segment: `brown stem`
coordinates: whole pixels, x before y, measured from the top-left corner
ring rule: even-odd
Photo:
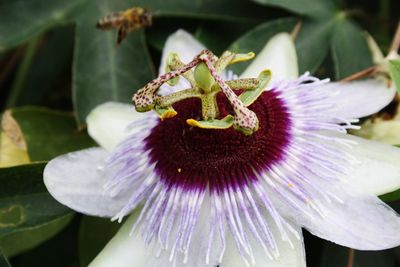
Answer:
[[[22,55],[24,51],[24,48],[18,48],[11,56],[3,65],[3,66],[0,70],[0,83],[5,79],[14,68],[18,62]]]
[[[354,256],[355,252],[354,249],[350,248],[349,249],[348,258],[347,267],[353,267],[354,265]]]
[[[368,68],[353,74],[339,81],[343,82],[347,82],[360,79],[368,76],[374,73],[375,72],[377,67],[375,66],[373,66]]]
[[[292,40],[295,41],[301,29],[302,25],[302,20],[301,20],[297,23],[296,24],[291,33]]]

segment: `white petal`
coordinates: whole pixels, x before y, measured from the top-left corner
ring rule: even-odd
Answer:
[[[135,121],[145,118],[149,114],[136,112],[133,105],[126,104],[115,102],[107,102],[96,107],[90,112],[86,119],[89,135],[101,146],[109,151],[110,151],[129,135],[129,131],[127,130],[127,126]]]
[[[267,44],[248,67],[241,75],[241,78],[246,78],[257,77],[260,72],[265,69],[270,69],[272,72],[272,80],[275,81],[283,79],[292,79],[297,78],[299,74],[298,67],[297,56],[295,48],[294,43],[291,37],[288,33],[280,33],[271,38]]]
[[[161,60],[159,71],[160,75],[165,73],[166,69],[166,64],[167,58],[172,51],[178,54],[180,58],[184,63],[188,63],[200,52],[207,48],[199,42],[190,34],[184,30],[180,29],[168,37],[163,50]],[[181,76],[177,85],[172,87],[167,84],[162,85],[158,93],[162,95],[176,91],[189,88],[191,87],[189,82]]]
[[[285,242],[280,239],[280,234],[278,230],[274,225],[273,221],[269,221],[269,224],[272,228],[272,232],[276,240],[280,255],[277,258],[273,259],[268,258],[261,246],[257,246],[257,242],[253,242],[253,250],[255,258],[255,264],[251,267],[305,267],[306,265],[304,247],[303,239],[298,239],[292,235],[291,239],[293,243],[293,247],[290,246],[288,242]],[[242,260],[239,255],[232,239],[228,239],[227,248],[222,263],[219,267],[241,267],[245,266]],[[296,229],[300,237],[302,237],[302,233],[301,228],[297,226],[293,228]]]
[[[126,194],[120,194],[116,197],[111,197],[107,194],[104,194],[104,190],[103,186],[110,174],[102,171],[101,166],[108,155],[107,151],[101,148],[92,148],[70,153],[60,156],[50,161],[45,168],[44,173],[44,182],[51,195],[57,200],[63,204],[79,212],[90,215],[105,217],[111,217],[121,210],[124,204],[126,204],[129,198],[130,192]]]
[[[220,267],[241,267],[246,266],[239,255],[232,239],[228,236],[227,243],[227,248],[221,264],[217,264],[218,252],[212,251],[209,264],[207,266],[203,253],[208,241],[210,212],[210,198],[206,197],[205,202],[202,208],[200,219],[197,223],[196,228],[191,244],[190,255],[187,262],[183,264],[183,256],[178,256],[175,263],[169,261],[170,249],[161,252],[159,257],[155,256],[157,252],[152,245],[145,245],[139,233],[135,232],[129,237],[129,233],[138,215],[139,211],[135,211],[124,224],[115,236],[88,267],[106,267],[110,266],[121,267],[197,267],[214,267],[218,265]],[[303,240],[290,235],[294,246],[292,249],[287,242],[279,240],[280,234],[278,230],[274,227],[272,222],[269,222],[273,228],[272,231],[277,238],[277,243],[280,253],[279,257],[273,260],[269,259],[263,250],[257,246],[257,242],[253,242],[254,251],[256,263],[252,267],[306,267]],[[294,227],[297,231],[299,236],[302,237],[301,227]],[[217,247],[219,245],[213,244]]]
[[[335,116],[345,118],[359,118],[374,114],[389,104],[394,98],[396,90],[393,82],[389,88],[387,79],[367,79],[363,80],[348,82],[339,82],[329,83],[321,87],[322,90],[326,90],[334,93],[335,95],[328,100],[331,102],[337,104],[337,108],[332,111],[332,115]]]
[[[397,188],[400,175],[399,169],[400,155],[399,150],[387,145],[365,140],[343,134],[329,134],[359,142],[352,149],[344,145],[340,145],[339,149],[349,152],[358,162],[348,162],[349,173],[340,179],[332,181],[328,181],[317,176],[307,175],[311,185],[330,197],[330,200],[316,193],[311,193],[306,202],[300,198],[293,197],[293,194],[288,193],[286,198],[277,195],[271,190],[270,194],[279,211],[298,225],[302,226],[314,234],[338,244],[362,250],[382,250],[400,245],[400,216],[373,194],[372,191],[385,191],[395,183]],[[309,161],[307,167],[321,172],[326,171]],[[318,206],[321,214],[314,211],[313,206]],[[290,201],[295,204],[298,208],[291,206]]]
[[[329,191],[341,201],[333,200],[329,202],[321,200],[323,203],[322,216],[316,213],[307,214],[295,209],[278,199],[275,199],[275,203],[280,211],[288,217],[292,219],[295,223],[304,227],[313,234],[325,239],[341,245],[361,250],[381,250],[394,247],[400,245],[400,217],[388,206],[375,196],[369,195],[347,184],[343,184],[334,188],[333,186],[324,189]]]
[[[348,179],[351,184],[369,194],[380,195],[396,190],[400,188],[400,148],[385,144],[360,138],[355,136],[347,135],[346,138],[355,141],[359,144],[354,146],[349,152],[356,157],[356,159],[361,162],[354,169]]]
[[[117,233],[109,242],[98,255],[89,265],[89,267],[141,267],[148,266],[146,263],[150,260],[148,259],[155,256],[150,254],[149,253],[148,247],[145,246],[144,242],[139,235],[135,234],[131,236],[129,234],[138,216],[138,212],[136,212],[130,216]]]

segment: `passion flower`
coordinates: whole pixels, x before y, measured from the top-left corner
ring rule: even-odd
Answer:
[[[400,220],[397,214],[365,188],[381,193],[395,189],[400,183],[400,151],[396,148],[348,135],[345,130],[357,128],[351,124],[359,118],[376,112],[393,98],[394,88],[386,89],[386,82],[375,79],[345,83],[330,83],[305,74],[301,77],[284,80],[283,70],[292,71],[298,63],[284,61],[287,46],[293,56],[294,47],[288,35],[283,34],[274,38],[266,48],[277,47],[272,53],[277,60],[261,68],[279,69],[281,75],[255,95],[264,76],[246,78],[243,88],[234,88],[239,82],[226,81],[228,75],[216,63],[219,59],[196,57],[206,64],[193,72],[183,64],[169,63],[165,69],[179,74],[165,74],[147,86],[133,98],[139,111],[154,109],[162,118],[150,112],[138,113],[126,104],[107,103],[96,108],[88,117],[89,134],[105,148],[91,148],[61,156],[50,161],[44,172],[45,183],[51,194],[62,203],[84,214],[107,217],[120,221],[126,216],[134,212],[117,235],[90,266],[228,266],[305,266],[301,226],[316,235],[342,245],[358,249],[373,250],[389,248],[400,244]],[[185,32],[179,31],[167,40],[165,55],[172,51],[179,53],[183,62],[188,62],[204,48]],[[175,88],[164,85],[165,98],[157,94],[158,88],[167,80]],[[260,59],[245,73],[252,73],[259,66]],[[182,95],[177,90],[185,89],[182,85],[193,87]],[[246,118],[256,118],[257,124],[247,123]],[[252,101],[246,102],[247,98],[241,98],[248,91]]]

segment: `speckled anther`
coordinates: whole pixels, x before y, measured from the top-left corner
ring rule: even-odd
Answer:
[[[173,52],[169,54],[167,58],[166,73],[171,72],[169,71],[177,70],[185,66],[185,63],[182,62],[178,54]],[[189,71],[185,73],[182,73],[182,75],[185,79],[189,81],[193,88],[194,85],[195,87],[195,82],[192,71]],[[178,81],[178,77],[177,77],[167,82],[172,86],[176,85]]]
[[[162,120],[174,117],[178,114],[173,107],[177,103],[189,98],[198,98],[201,102],[201,119],[196,118],[192,118],[185,120],[190,126],[208,129],[226,129],[232,127],[246,135],[250,135],[259,129],[259,122],[256,114],[247,107],[255,101],[266,87],[270,79],[270,73],[268,70],[261,72],[258,78],[236,79],[237,80],[224,81],[221,75],[224,70],[228,65],[254,58],[254,53],[242,54],[236,54],[230,51],[225,51],[219,59],[210,50],[203,50],[189,63],[185,65],[176,53],[171,53],[167,59],[166,74],[162,75],[148,84],[137,92],[133,97],[133,102],[137,111],[142,112],[148,111],[153,108]],[[166,95],[157,95],[158,90],[162,84],[167,83],[171,85],[177,84],[179,76],[184,77],[189,83],[193,87]],[[228,114],[221,118],[217,101],[217,95],[221,92],[225,95],[232,109],[233,114]],[[239,96],[232,90],[237,90],[242,91]]]
[[[154,108],[156,100],[159,96],[156,94],[161,85],[178,76],[186,72],[198,64],[200,60],[197,57],[188,64],[177,70],[172,71],[160,76],[149,83],[143,87],[144,88],[139,89],[137,93],[132,96],[132,101],[135,107],[138,112],[145,112],[150,110]]]

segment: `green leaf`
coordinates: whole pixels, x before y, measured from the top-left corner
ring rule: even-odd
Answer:
[[[73,97],[76,115],[79,123],[83,124],[87,115],[95,106],[108,101],[117,101],[129,103],[134,93],[154,77],[154,69],[146,45],[143,31],[137,31],[129,34],[120,47],[116,47],[116,32],[112,31],[104,32],[96,29],[95,24],[99,17],[114,11],[124,9],[124,1],[90,0],[90,4],[83,10],[77,22],[74,59],[73,68]]]
[[[0,183],[2,186],[0,193],[0,246],[6,255],[14,255],[22,251],[33,247],[47,239],[59,231],[65,226],[72,215],[71,210],[54,200],[47,190],[43,182],[43,170],[46,163],[37,163],[35,164],[23,165],[16,167],[4,168],[0,169]]]
[[[0,252],[0,267],[11,267],[11,265],[8,260],[4,255],[4,253],[2,253],[1,249]]]
[[[331,48],[335,69],[336,79],[339,80],[372,66],[372,55],[369,48],[364,34],[359,27],[349,20],[344,18],[338,20],[335,26],[332,38]]]
[[[52,220],[50,220],[45,224],[41,224],[37,226],[30,227],[30,228],[23,231],[12,233],[0,238],[0,247],[2,247],[6,256],[12,257],[25,251],[27,251],[35,247],[40,244],[44,241],[49,239],[59,233],[65,226],[69,224],[73,217],[73,214],[68,214]]]
[[[351,21],[347,18],[345,12],[337,12],[336,14],[328,16],[324,18],[306,20],[303,24],[296,40],[296,48],[299,64],[299,72],[303,73],[307,71],[314,73],[325,59],[328,53],[330,47],[332,52],[333,60],[335,66],[336,78],[340,79],[354,73],[369,67],[372,65],[372,55],[368,48],[366,39],[359,28]]]
[[[79,216],[74,216],[72,222],[70,223],[55,236],[36,247],[12,258],[13,267],[79,267],[78,250],[78,244]]]
[[[226,0],[206,0],[198,1],[176,0],[172,1],[158,0],[136,0],[134,3],[135,6],[141,6],[149,8],[152,12],[154,14],[155,20],[159,17],[188,17],[195,18],[221,20],[240,22],[255,22],[265,18],[266,12],[267,9],[263,8],[256,4],[250,1]],[[129,8],[131,4],[125,7]]]
[[[254,28],[257,24],[249,23],[245,23],[223,22],[216,23],[213,21],[204,21],[196,30],[194,34],[196,38],[215,54],[218,55],[222,54],[226,49],[233,42],[240,36],[244,34]]]
[[[354,254],[353,263],[352,267],[377,267],[381,266],[388,267],[395,267],[397,266],[395,257],[393,251],[389,250],[377,251],[361,251],[353,250]],[[321,267],[328,267],[349,266],[348,264],[350,249],[345,247],[339,246],[332,243],[325,242],[322,255]]]
[[[400,246],[397,247],[393,249],[395,256],[397,260],[397,263],[400,263]]]
[[[55,1],[39,0],[34,1],[18,0],[14,0],[12,1],[3,1],[0,5],[0,52],[24,42],[55,26],[65,22],[69,20],[69,15],[87,0],[59,0]]]
[[[22,87],[23,87],[16,101],[16,106],[31,105],[37,105],[55,107],[65,106],[65,102],[69,101],[70,97],[70,83],[71,77],[70,73],[71,65],[71,60],[73,52],[73,45],[75,29],[72,25],[65,27],[60,27],[46,34],[39,43],[39,49],[36,51],[34,59]]]
[[[335,25],[335,17],[329,17],[322,20],[307,20],[302,23],[301,29],[295,41],[296,48],[299,65],[299,73],[302,74],[307,71],[314,73],[321,64],[328,53],[331,35]]]
[[[400,189],[396,190],[392,192],[385,194],[381,196],[379,196],[383,201],[387,202],[391,202],[395,201],[400,200]]]
[[[312,17],[323,17],[331,14],[334,12],[335,8],[333,1],[329,0],[272,0],[251,0],[261,4],[275,6],[286,9],[295,13]]]
[[[236,53],[256,52],[256,54],[261,51],[271,37],[281,32],[291,32],[296,23],[297,19],[293,18],[284,18],[271,21],[264,23],[258,26],[246,33],[231,44],[228,49]],[[230,66],[234,73],[239,74],[243,72],[246,67],[251,63],[249,62],[242,62],[244,63],[237,64]]]
[[[18,0],[4,1],[0,5],[0,52],[25,42],[43,32],[65,23],[75,21],[79,15],[90,17],[92,27],[97,20],[111,12],[117,12],[135,6],[140,6],[149,8],[153,13],[155,18],[160,17],[186,17],[206,19],[214,19],[240,22],[249,21],[259,21],[265,17],[265,9],[249,1],[211,0],[196,1],[178,0],[174,1],[152,0],[138,0],[134,2],[126,0],[101,0],[97,1],[99,4],[97,9],[95,0],[59,0],[55,1],[39,0],[34,1]],[[86,10],[83,14],[80,10]]]
[[[194,32],[199,23],[199,21],[188,18],[182,18],[162,17],[158,17],[154,19],[152,26],[146,29],[146,41],[154,48],[161,52],[163,50],[165,42],[169,35],[170,35],[177,31],[177,29],[183,29],[189,32]]]
[[[81,266],[87,266],[103,248],[108,242],[117,232],[121,225],[116,222],[112,222],[108,219],[86,216],[84,216],[81,222],[79,232],[79,253]]]
[[[389,68],[390,74],[393,80],[394,81],[397,88],[397,90],[400,94],[400,60],[390,60],[389,63]]]
[[[76,125],[73,114],[67,112],[55,111],[46,108],[32,107],[23,107],[10,110],[12,117],[20,127],[23,137],[27,145],[28,151],[31,161],[42,161],[49,160],[61,154],[89,147],[95,145],[92,139],[87,135],[85,131],[78,131]]]

